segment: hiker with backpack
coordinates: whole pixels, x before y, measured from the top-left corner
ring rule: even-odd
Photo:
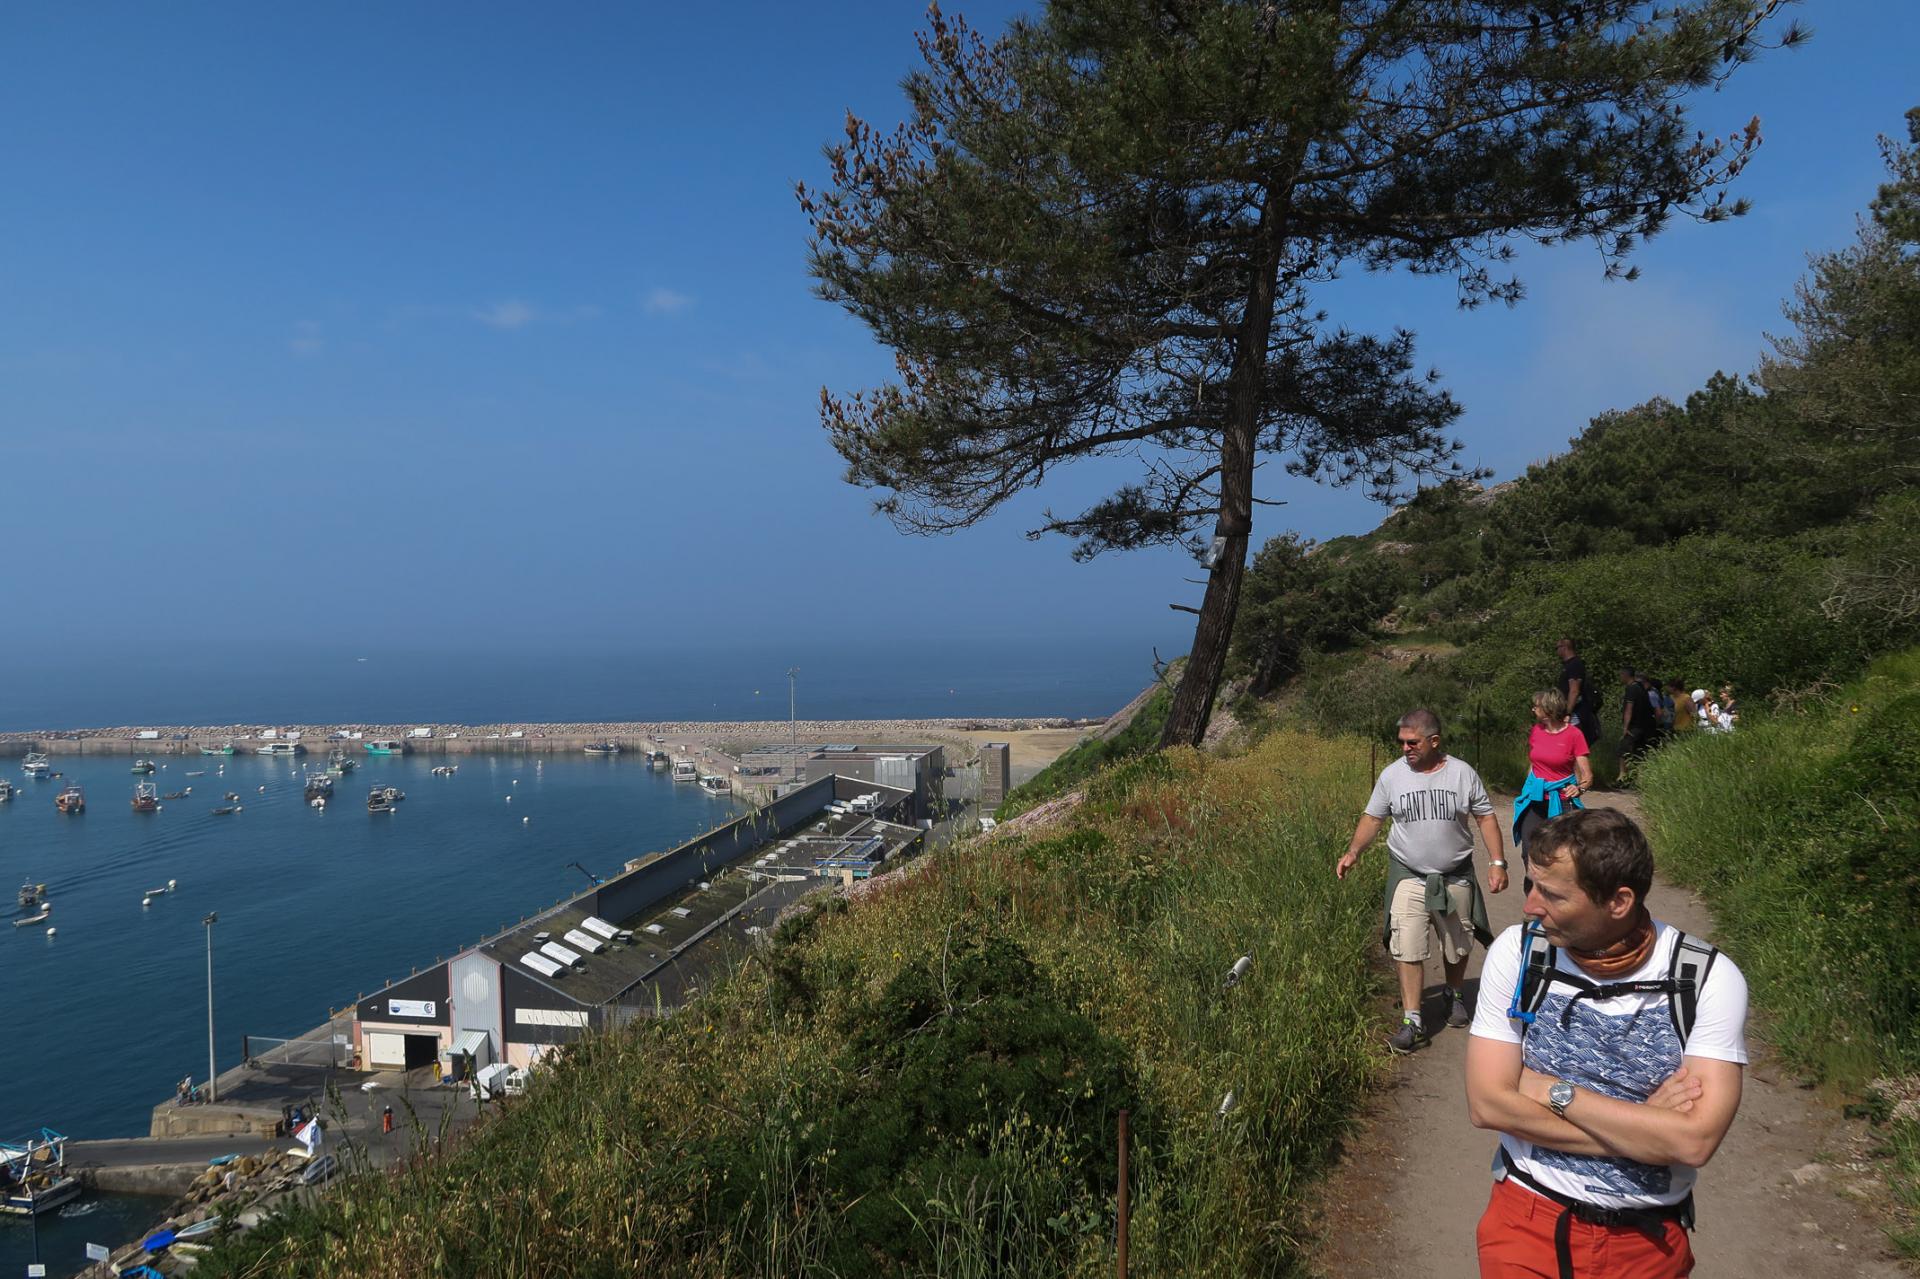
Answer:
[[[1653,918],[1645,905],[1653,874],[1652,850],[1639,827],[1617,810],[1591,809],[1564,814],[1534,830],[1524,853],[1533,882],[1525,903],[1526,924],[1506,930],[1487,952],[1467,1057],[1467,1096],[1473,1124],[1502,1134],[1494,1188],[1477,1233],[1481,1279],[1600,1278],[1666,1279],[1690,1274],[1694,1176],[1715,1153],[1734,1119],[1741,1095],[1748,988],[1736,965],[1710,945]]]
[[[1389,816],[1394,820],[1388,836],[1389,867],[1383,941],[1395,961],[1403,1011],[1401,1023],[1387,1040],[1390,1051],[1407,1054],[1429,1038],[1422,1007],[1425,970],[1433,936],[1439,937],[1448,999],[1447,1024],[1462,1029],[1472,1020],[1464,992],[1466,964],[1474,940],[1486,945],[1493,940],[1474,867],[1472,826],[1477,823],[1491,856],[1488,885],[1493,894],[1504,890],[1508,881],[1499,824],[1481,778],[1465,761],[1448,756],[1441,745],[1441,724],[1435,712],[1420,708],[1400,717],[1397,738],[1403,755],[1381,772],[1346,852],[1335,866],[1336,877],[1344,880]]]

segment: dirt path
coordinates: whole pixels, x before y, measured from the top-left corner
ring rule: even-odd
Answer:
[[[1395,1078],[1372,1108],[1325,1191],[1321,1205],[1319,1268],[1327,1276],[1378,1276],[1384,1279],[1476,1279],[1474,1230],[1488,1199],[1495,1135],[1473,1128],[1467,1118],[1462,1080],[1468,1031],[1446,1029],[1429,1004],[1427,1024],[1442,1026],[1429,1046],[1397,1063]],[[1750,1033],[1754,1065],[1746,1072],[1741,1109],[1730,1134],[1697,1183],[1696,1275],[1890,1279],[1909,1275],[1893,1257],[1872,1218],[1849,1197],[1872,1188],[1871,1175],[1851,1160],[1861,1131],[1774,1068]],[[1714,937],[1707,911],[1692,894],[1657,880],[1649,903],[1657,917],[1689,932]],[[1515,887],[1488,902],[1495,933],[1522,918],[1517,876]],[[1598,795],[1595,801],[1639,816],[1633,796]],[[1481,953],[1476,949],[1469,975],[1476,983]],[[1500,802],[1502,815],[1511,815],[1511,797]]]

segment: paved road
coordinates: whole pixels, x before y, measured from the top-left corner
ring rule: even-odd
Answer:
[[[251,1137],[216,1136],[167,1139],[142,1138],[71,1140],[67,1143],[67,1159],[74,1168],[94,1168],[167,1164],[202,1164],[222,1154],[261,1154],[287,1142]]]

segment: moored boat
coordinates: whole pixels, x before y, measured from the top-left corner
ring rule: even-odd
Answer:
[[[727,777],[717,774],[703,774],[697,779],[700,788],[710,794],[721,796],[727,796],[731,794],[731,785]]]
[[[138,775],[150,775],[156,771],[156,766],[152,760],[143,758],[136,760],[130,769],[131,773]]]
[[[43,906],[36,914],[13,921],[13,925],[17,928],[30,926],[44,922],[50,917],[50,906]]]
[[[440,765],[434,767],[430,770],[433,775],[443,777],[452,777],[458,772],[458,765]]]
[[[65,1165],[64,1136],[44,1127],[36,1134],[17,1140],[0,1141],[0,1211],[15,1215],[30,1216],[55,1209],[79,1196],[83,1186],[78,1178],[67,1173]]]
[[[0,779],[0,803],[10,802],[16,793],[16,789],[11,781],[6,779]]]
[[[344,776],[348,772],[352,771],[356,766],[356,761],[349,757],[343,749],[337,748],[329,753],[327,772],[336,777]]]
[[[40,883],[26,882],[21,886],[18,896],[18,903],[21,910],[34,910],[40,906],[46,894],[46,884]]]
[[[367,801],[367,808],[370,813],[387,813],[392,812],[395,806],[392,800],[387,793],[389,788],[375,787],[370,791]]]
[[[231,756],[234,752],[233,740],[229,739],[217,747],[208,747],[204,746],[200,748],[200,754],[204,756]]]
[[[258,755],[277,757],[291,757],[300,753],[300,749],[297,743],[286,741],[273,741],[256,748],[254,752]]]
[[[648,761],[650,767],[655,770],[665,770],[670,768],[672,762],[670,754],[664,750],[649,752]]]
[[[305,799],[310,803],[316,799],[324,799],[332,796],[334,788],[334,778],[327,772],[310,772],[306,774],[304,794]]]
[[[137,784],[131,802],[133,811],[140,813],[150,813],[157,812],[159,807],[159,796],[156,783],[142,782]]]
[[[603,743],[590,744],[584,747],[585,753],[589,755],[602,756],[618,755],[622,752],[622,748],[617,741],[609,740]]]
[[[60,812],[71,815],[82,813],[85,808],[85,800],[82,788],[76,784],[69,784],[56,796],[56,807]]]
[[[212,811],[212,814],[218,816],[230,815],[241,811],[242,805],[235,804],[231,805],[216,806]]]
[[[376,739],[366,743],[364,749],[368,755],[387,756],[404,754],[405,748],[401,741],[394,739]]]
[[[697,782],[699,778],[699,771],[693,761],[684,759],[674,760],[672,767],[671,777],[674,782]]]
[[[190,795],[192,787],[188,786],[181,790],[164,794],[161,798],[167,801],[183,799]]]
[[[37,778],[44,778],[50,768],[50,760],[46,753],[28,751],[22,760],[22,768],[26,773]]]

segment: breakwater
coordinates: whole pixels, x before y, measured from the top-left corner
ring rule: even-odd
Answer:
[[[1006,732],[1091,725],[1102,721],[1061,718],[961,718],[939,719],[755,721],[675,721],[487,725],[431,724],[123,726],[0,734],[0,756],[32,750],[54,755],[197,755],[230,742],[236,754],[250,754],[269,742],[294,737],[304,753],[323,755],[336,748],[358,753],[368,741],[389,738],[401,741],[408,755],[531,755],[579,753],[588,745],[614,741],[627,751],[688,742],[754,741],[781,742],[796,736],[803,742],[852,741],[905,743],[922,740],[950,741],[967,732]],[[418,728],[431,728],[432,737],[409,737]]]

